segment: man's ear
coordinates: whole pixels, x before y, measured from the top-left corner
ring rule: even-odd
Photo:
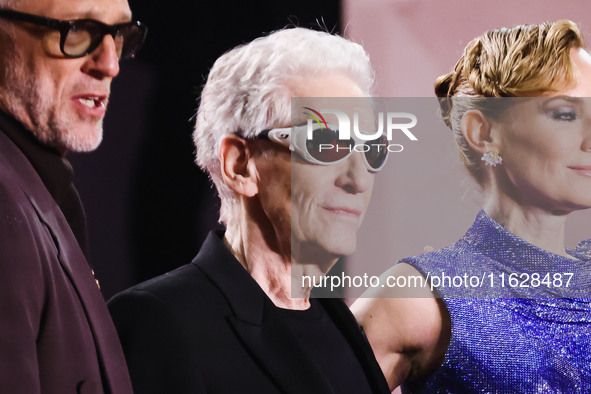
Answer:
[[[229,135],[224,138],[221,143],[219,156],[222,178],[225,184],[238,194],[247,197],[254,197],[258,192],[258,186],[256,168],[252,160],[252,156],[246,140],[235,135]]]
[[[461,131],[471,148],[477,152],[483,154],[497,148],[495,141],[491,132],[493,126],[491,122],[481,111],[475,110],[469,110],[463,116],[461,122]]]

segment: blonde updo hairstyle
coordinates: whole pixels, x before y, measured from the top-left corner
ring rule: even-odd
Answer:
[[[499,119],[507,107],[507,100],[495,99],[505,97],[532,97],[571,87],[576,81],[576,71],[570,59],[570,48],[583,48],[583,39],[579,28],[574,22],[567,20],[560,20],[555,22],[548,22],[537,25],[521,25],[511,28],[503,28],[489,31],[474,39],[468,44],[453,71],[438,78],[435,84],[435,92],[439,100],[442,119],[451,130],[461,158],[469,172],[477,181],[481,183],[483,169],[479,154],[470,147],[462,133],[460,124],[465,113],[470,110],[478,110],[491,119]]]

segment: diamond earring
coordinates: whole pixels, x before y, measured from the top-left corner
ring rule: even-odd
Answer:
[[[497,149],[493,148],[493,149],[483,154],[481,160],[485,162],[485,164],[494,167],[497,165],[501,165],[502,163],[502,158],[499,153]]]

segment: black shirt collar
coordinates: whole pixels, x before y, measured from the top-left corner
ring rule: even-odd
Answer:
[[[0,110],[0,132],[4,132],[24,154],[37,172],[46,188],[61,210],[87,259],[90,259],[88,236],[85,213],[78,194],[72,182],[73,170],[67,159],[55,149],[47,146],[41,142],[17,120]]]
[[[59,206],[67,194],[71,184],[73,173],[72,167],[66,158],[55,149],[47,146],[42,143],[28,130],[19,122],[11,116],[0,110],[0,130],[4,132],[26,156],[36,170],[49,192]]]

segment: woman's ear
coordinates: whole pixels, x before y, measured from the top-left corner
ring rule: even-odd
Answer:
[[[258,192],[258,185],[256,173],[256,168],[252,160],[252,155],[246,140],[236,135],[229,135],[224,138],[221,143],[219,156],[222,178],[225,184],[238,194],[247,197],[254,197]]]
[[[483,154],[497,148],[492,133],[493,124],[481,111],[475,110],[469,110],[463,116],[461,122],[461,131],[471,148],[478,153]]]

